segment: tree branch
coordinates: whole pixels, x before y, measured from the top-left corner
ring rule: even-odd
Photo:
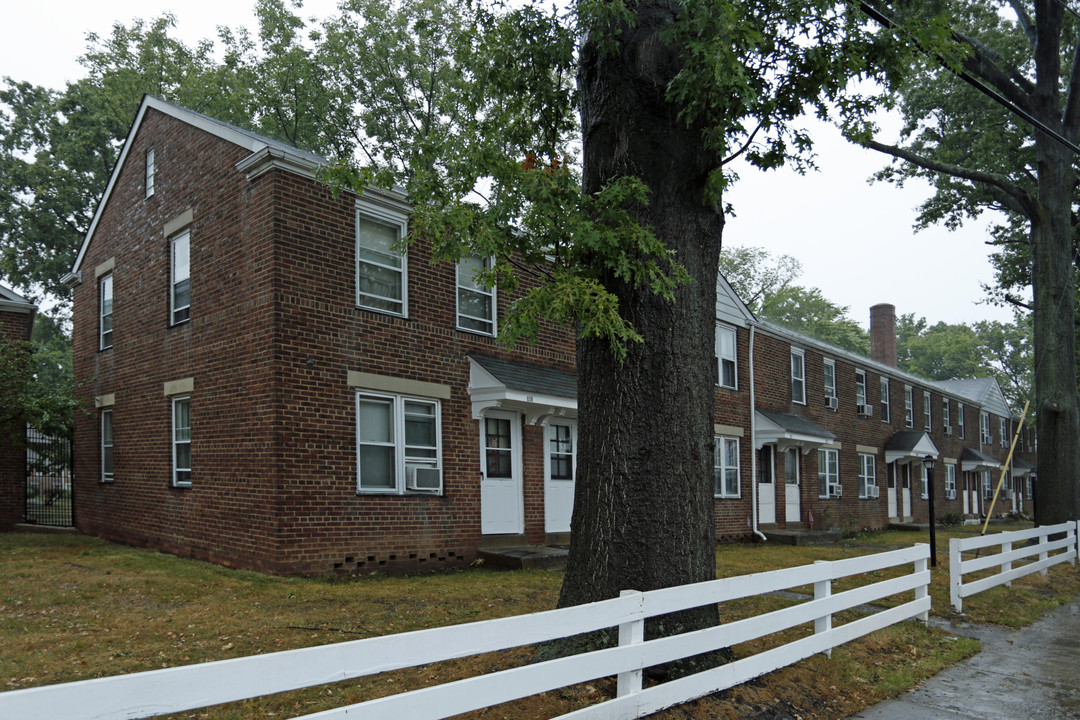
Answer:
[[[1071,73],[1065,96],[1066,101],[1063,117],[1062,131],[1066,138],[1074,141],[1080,129],[1080,36],[1074,42]]]
[[[878,142],[872,139],[855,141],[860,145],[897,158],[929,171],[940,173],[979,184],[991,188],[995,188],[1004,196],[1008,196],[1016,205],[1015,210],[1030,218],[1034,209],[1033,200],[1027,192],[1002,175],[966,168],[962,166],[937,161],[918,154],[905,148]]]
[[[1020,0],[1008,0],[1016,15],[1017,21],[1024,33],[1033,51],[1036,44],[1036,35],[1033,23],[1029,14],[1023,4]]]

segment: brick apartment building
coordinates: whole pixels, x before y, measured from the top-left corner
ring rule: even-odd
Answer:
[[[510,299],[472,281],[481,258],[432,264],[428,247],[416,242],[403,254],[394,246],[407,227],[409,208],[399,194],[376,191],[335,197],[313,177],[323,159],[148,96],[143,102],[73,268],[75,374],[97,411],[77,424],[75,491],[78,527],[88,533],[228,564],[279,573],[323,573],[463,565],[483,547],[568,541],[576,449],[576,383],[573,335],[547,326],[535,344],[506,349],[494,340]],[[895,327],[892,355],[869,361],[755,319],[721,276],[718,280],[716,364],[716,501],[718,534],[729,539],[748,537],[761,527],[884,527],[891,518],[926,517],[919,460],[927,453],[937,457],[938,512],[981,513],[984,481],[1006,456],[995,437],[977,436],[981,420],[1002,438],[1014,421],[998,389],[943,386],[914,378],[895,369]]]
[[[26,453],[22,441],[25,436],[25,421],[11,418],[7,408],[3,407],[0,399],[0,531],[10,529],[23,519],[25,500]],[[18,346],[28,342],[31,337],[36,306],[8,288],[0,285],[0,342]],[[16,382],[16,378],[0,377],[0,383]]]

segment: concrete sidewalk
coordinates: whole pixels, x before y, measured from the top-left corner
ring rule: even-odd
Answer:
[[[851,716],[850,720],[1075,720],[1080,719],[1080,603],[1074,601],[1055,610],[1030,627],[1018,630],[971,624],[960,621],[943,621],[934,624],[959,635],[978,638],[983,644],[982,651],[970,659],[944,670],[912,691]]]

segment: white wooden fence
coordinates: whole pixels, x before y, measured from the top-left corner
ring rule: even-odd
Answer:
[[[1001,584],[1011,585],[1012,580],[1037,572],[1045,575],[1049,567],[1067,561],[1075,564],[1078,554],[1077,538],[1080,522],[1071,521],[1066,523],[1020,531],[1006,532],[968,538],[951,538],[949,542],[950,556],[950,600],[952,608],[959,613],[963,608],[963,599]],[[993,546],[1000,546],[999,552],[968,560],[961,559],[963,553]],[[999,566],[1000,571],[984,578],[964,583],[963,575]],[[1038,539],[1036,544],[1013,550],[1014,544]],[[1038,559],[1014,568],[1012,562],[1032,558],[1037,555]],[[1049,535],[1065,534],[1064,538],[1050,542]]]
[[[607,676],[618,675],[617,697],[561,717],[619,720],[638,717],[733,686],[903,620],[918,617],[926,621],[930,607],[927,544],[906,549],[647,592],[625,591],[619,598],[571,608],[262,655],[0,693],[0,718],[27,720],[92,720],[145,718],[561,638],[605,628],[619,627],[618,646],[479,676],[303,716],[309,719],[341,718],[435,720]],[[684,634],[644,641],[645,618],[805,585],[814,585],[814,598],[777,611]],[[642,669],[734,645],[813,622],[814,634],[719,667],[643,690]],[[832,615],[863,604],[910,591],[915,597],[896,606],[833,628]],[[843,578],[912,563],[913,572],[832,594],[832,581]]]

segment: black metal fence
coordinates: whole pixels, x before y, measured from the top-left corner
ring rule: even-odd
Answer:
[[[26,446],[27,466],[24,521],[30,524],[69,527],[74,525],[72,487],[73,457],[71,441],[67,438],[47,435],[28,425]]]

